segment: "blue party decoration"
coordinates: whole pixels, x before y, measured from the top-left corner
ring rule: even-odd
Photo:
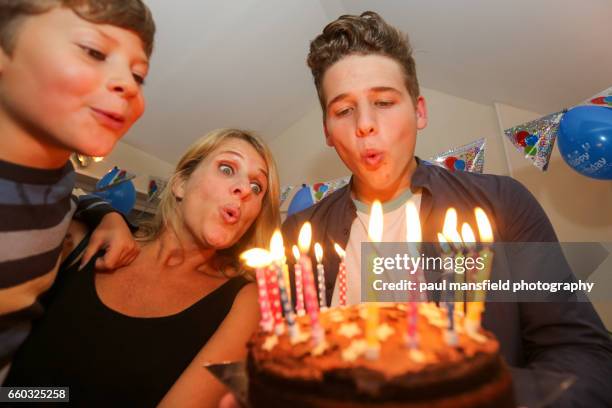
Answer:
[[[537,142],[539,138],[538,137],[538,136],[532,134],[527,137],[526,136],[525,142],[527,146],[534,146]]]
[[[289,206],[287,214],[289,216],[293,214],[301,211],[313,205],[314,203],[311,192],[310,187],[304,184],[303,184],[301,188],[294,196]]]
[[[461,159],[459,159],[455,161],[454,166],[456,170],[463,171],[465,170],[465,161]]]
[[[112,207],[127,216],[133,208],[136,201],[136,190],[130,178],[125,179],[126,173],[115,167],[114,167],[96,183],[96,190],[92,193],[95,195],[110,203]]]
[[[603,180],[612,180],[612,108],[601,106],[578,106],[565,113],[559,125],[558,144],[561,155],[568,165],[581,174],[591,178]]]

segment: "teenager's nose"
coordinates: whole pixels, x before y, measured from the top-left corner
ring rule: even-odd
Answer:
[[[376,122],[375,118],[371,109],[363,108],[358,111],[357,124],[357,136],[362,137],[368,136],[376,132]]]

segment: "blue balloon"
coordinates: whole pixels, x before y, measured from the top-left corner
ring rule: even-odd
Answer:
[[[111,206],[125,215],[128,215],[135,205],[136,199],[136,190],[131,180],[122,181],[110,188],[94,192],[94,195],[103,199],[111,204]],[[96,185],[97,190],[107,187],[120,171],[117,167],[115,167],[101,178]]]
[[[538,139],[538,136],[534,135],[529,135],[525,140],[526,145],[529,146],[533,146],[537,143]]]
[[[313,205],[314,204],[310,188],[309,186],[303,184],[301,189],[296,193],[291,202],[288,209],[287,215],[289,216],[293,214],[301,211]]]
[[[597,106],[578,106],[564,114],[559,126],[558,145],[562,156],[569,166],[581,174],[591,178],[603,180],[612,180],[612,108]]]

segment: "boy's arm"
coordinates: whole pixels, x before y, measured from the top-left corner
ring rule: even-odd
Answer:
[[[612,376],[612,342],[599,317],[589,301],[579,301],[560,294],[548,302],[528,303],[519,303],[519,309],[521,325],[521,339],[527,360],[527,364],[530,368],[575,374],[577,382],[563,395],[557,406],[612,406],[612,390],[609,385],[609,380]],[[551,224],[543,209],[527,189],[519,183],[513,180],[503,190],[505,207],[503,213],[506,220],[504,242],[534,242],[533,246],[525,245],[527,252],[534,251],[538,242],[558,242],[557,237]],[[515,280],[519,276],[532,281],[549,277],[551,273],[560,280],[576,281],[575,277],[564,257],[560,247],[523,256],[516,254],[512,257],[512,273]]]
[[[139,247],[132,236],[132,228],[135,232],[137,228],[130,225],[126,219],[107,202],[95,196],[86,195],[79,197],[77,209],[74,216],[75,219],[84,223],[93,231],[91,238],[82,258],[81,265],[85,265],[99,250],[106,250],[104,256],[96,259],[96,269],[111,270],[130,264],[135,259],[139,252]]]

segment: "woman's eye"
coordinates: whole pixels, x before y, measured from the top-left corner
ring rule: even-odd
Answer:
[[[262,187],[258,184],[260,183],[251,183],[251,189],[253,192],[253,193],[257,195],[261,193],[262,191]]]
[[[85,46],[80,46],[89,56],[96,60],[100,61],[104,61],[106,60],[106,56],[103,52],[96,50],[96,49]]]
[[[234,170],[231,166],[223,164],[219,165],[219,170],[224,174],[228,176],[232,176],[234,174]]]

